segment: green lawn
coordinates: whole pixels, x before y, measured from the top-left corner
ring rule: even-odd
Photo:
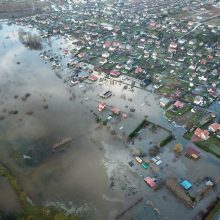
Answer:
[[[166,111],[165,115],[166,115],[167,118],[172,119],[176,117],[181,116],[188,112],[190,110],[191,110],[192,107],[185,105],[184,107],[176,111],[177,112],[170,110]]]
[[[171,94],[175,92],[176,89],[168,86],[166,85],[162,86],[157,90],[160,94],[172,95]]]
[[[206,151],[212,153],[218,157],[220,157],[220,139],[219,139],[213,135],[211,135],[209,139],[206,141],[201,141],[196,143],[197,145]]]

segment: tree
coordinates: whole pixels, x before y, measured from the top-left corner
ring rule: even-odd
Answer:
[[[173,148],[173,152],[177,155],[180,155],[182,153],[183,149],[182,145],[179,143],[177,144],[175,144]]]

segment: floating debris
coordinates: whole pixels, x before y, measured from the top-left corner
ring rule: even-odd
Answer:
[[[44,109],[48,109],[48,105],[44,105],[43,109],[44,107]]]
[[[14,115],[18,114],[18,111],[16,110],[12,110],[8,111],[9,116],[10,115]]]
[[[57,143],[52,146],[53,150],[54,151],[59,149],[65,145],[72,142],[72,138],[64,138],[63,140]]]
[[[29,115],[33,115],[33,111],[27,111],[26,114]]]
[[[26,93],[21,99],[23,100],[21,101],[26,101],[30,96],[31,94],[30,93]]]

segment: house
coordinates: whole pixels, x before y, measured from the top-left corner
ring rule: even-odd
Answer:
[[[178,43],[183,44],[187,41],[186,40],[182,38],[178,40]]]
[[[198,95],[194,98],[194,103],[198,105],[202,105],[203,103],[203,97]]]
[[[135,74],[141,73],[142,72],[142,68],[138,66],[137,66],[135,70]]]
[[[84,71],[82,71],[78,73],[78,78],[81,79],[85,79],[89,77],[89,76],[88,72]]]
[[[192,186],[192,185],[189,181],[185,180],[183,180],[180,184],[185,190],[189,190]]]
[[[191,49],[187,51],[187,55],[192,56],[194,55],[193,49],[192,51]]]
[[[203,130],[199,128],[197,128],[194,133],[195,135],[203,140],[208,140],[209,138],[209,134],[208,130]]]
[[[175,108],[180,109],[184,107],[184,103],[180,101],[176,101],[173,105]]]
[[[82,52],[77,55],[79,58],[83,58],[86,54],[85,52]]]
[[[107,58],[111,55],[110,54],[106,52],[102,54],[102,57]]]
[[[111,46],[112,42],[108,41],[106,41],[103,46],[103,48],[109,48]]]
[[[220,57],[220,50],[217,50],[215,56]]]
[[[185,156],[195,160],[199,159],[200,155],[200,152],[195,149],[191,147],[187,147],[185,152]]]
[[[94,75],[91,75],[87,78],[92,81],[97,81],[98,77]]]
[[[177,47],[177,43],[173,42],[170,43],[170,48],[176,49]]]
[[[100,93],[100,97],[101,97],[105,99],[106,99],[112,96],[112,92],[109,90],[105,92],[101,94]]]
[[[106,63],[107,63],[107,59],[103,57],[99,60],[99,62],[102,66],[103,65]]]
[[[208,128],[208,130],[211,132],[217,132],[215,131],[220,130],[220,124],[218,123],[215,123],[211,124]]]
[[[157,187],[156,186],[156,184],[155,179],[148,177],[144,178],[145,183],[150,187],[153,188]]]
[[[114,77],[118,77],[122,74],[120,72],[113,70],[111,71],[110,72],[110,76]]]
[[[201,59],[200,63],[203,65],[205,65],[207,63],[206,59]]]
[[[161,98],[159,103],[161,107],[165,107],[170,103],[170,99],[168,99],[164,97],[162,98]]]
[[[121,111],[119,108],[113,107],[111,109],[112,114],[113,113],[118,115],[122,112]]]

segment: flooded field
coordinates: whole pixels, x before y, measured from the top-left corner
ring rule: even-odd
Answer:
[[[126,142],[126,138],[146,116],[152,122],[158,124],[166,129],[159,128],[156,133],[151,135],[149,128],[139,135],[139,140],[134,143],[147,150],[153,144],[158,144],[172,132],[177,138],[160,152],[164,165],[157,169],[157,173],[165,178],[171,174],[187,178],[198,179],[202,174],[202,169],[216,177],[219,173],[219,161],[211,156],[204,154],[202,159],[198,163],[201,168],[190,171],[195,163],[183,157],[176,162],[171,149],[174,143],[181,142],[185,147],[188,143],[182,136],[184,128],[174,128],[163,116],[163,110],[158,106],[159,98],[152,93],[135,88],[133,91],[125,90],[123,85],[117,82],[113,85],[110,79],[101,85],[82,83],[73,88],[64,83],[64,78],[70,73],[68,69],[62,69],[58,72],[53,70],[49,62],[40,58],[41,50],[31,50],[19,41],[19,33],[22,29],[33,34],[38,34],[37,30],[13,25],[9,26],[4,23],[0,32],[0,130],[0,161],[5,164],[16,177],[24,190],[35,204],[51,205],[65,209],[69,213],[79,213],[86,219],[102,220],[111,219],[141,198],[144,200],[120,219],[156,220],[161,219],[174,219],[179,218],[185,220],[191,219],[198,210],[192,210],[185,207],[165,189],[155,192],[144,184],[143,177],[155,174],[154,170],[143,170],[138,163],[131,168],[127,163],[135,158],[131,154],[132,144]],[[100,100],[99,95],[108,89],[114,91],[113,95],[108,101],[108,106],[116,106],[128,114],[128,119],[121,119],[114,117],[108,122],[108,126],[98,125],[93,112],[97,113],[101,119],[107,119],[110,114],[110,108],[98,114],[97,107]],[[53,48],[56,53],[63,52],[60,48],[66,45],[65,39],[52,38],[42,42],[43,48]],[[3,206],[4,197],[0,196],[0,208],[6,210],[16,210],[20,207],[16,202],[9,207],[10,201]],[[64,140],[70,141],[57,151],[53,148]],[[177,210],[182,210],[176,213],[166,207],[168,203]],[[10,199],[14,201],[14,196],[8,188]],[[212,193],[207,200],[211,200],[216,193]],[[0,180],[0,185],[5,186],[4,180]],[[135,113],[130,111],[131,108],[135,108]],[[65,58],[61,61],[66,64]],[[206,204],[200,203],[203,208]]]

